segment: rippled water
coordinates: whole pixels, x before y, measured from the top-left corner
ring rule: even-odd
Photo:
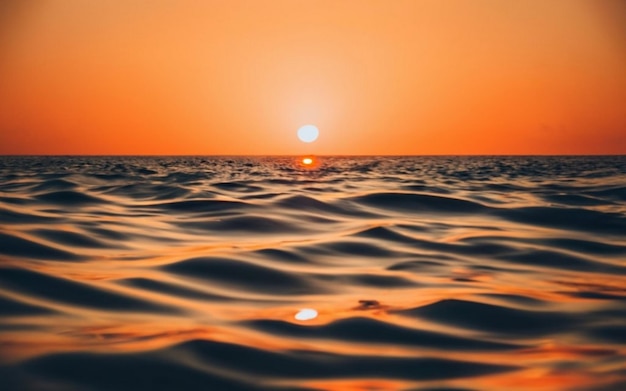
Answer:
[[[302,168],[294,158],[107,157],[0,157],[0,388],[4,390],[303,390],[626,390],[626,157],[322,157],[315,168]]]

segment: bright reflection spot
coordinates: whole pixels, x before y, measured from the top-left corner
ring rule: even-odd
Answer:
[[[305,308],[306,309],[302,309],[295,315],[295,319],[300,321],[304,321],[313,319],[317,317],[318,313],[315,309]]]
[[[301,141],[309,143],[314,141],[318,138],[319,134],[319,132],[318,128],[313,125],[306,125],[299,128],[297,133],[298,137]]]
[[[315,157],[310,155],[308,156],[304,156],[300,157],[296,160],[296,164],[302,168],[308,170],[317,169],[315,168],[319,167],[320,161]]]

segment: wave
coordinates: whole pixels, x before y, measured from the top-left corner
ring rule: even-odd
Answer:
[[[396,313],[406,316],[421,318],[458,327],[462,329],[467,328],[474,330],[485,331],[500,334],[511,334],[519,337],[545,335],[557,332],[562,333],[575,329],[584,323],[584,317],[562,312],[550,311],[531,311],[512,308],[501,305],[494,305],[477,302],[453,299],[446,299],[426,306],[399,311]]]
[[[419,347],[443,350],[471,351],[511,350],[524,348],[527,346],[521,345],[483,340],[476,338],[466,338],[432,331],[422,330],[390,324],[373,319],[353,317],[353,318],[339,320],[325,325],[315,326],[305,326],[283,321],[269,320],[260,320],[247,322],[246,326],[268,333],[285,337],[296,338],[300,340],[311,339],[324,339],[357,343]]]
[[[122,294],[95,287],[93,285],[81,283],[67,279],[51,276],[38,272],[9,268],[1,268],[0,279],[4,288],[50,302],[55,302],[78,306],[108,310],[143,312],[149,312],[154,311],[161,312],[165,311],[169,312],[178,310]]]
[[[75,191],[58,191],[45,193],[35,196],[36,199],[44,203],[50,203],[65,206],[83,205],[92,204],[101,204],[105,202],[100,198],[79,192]]]
[[[38,386],[45,381],[48,385],[75,388],[88,387],[92,384],[99,384],[105,389],[133,390],[140,389],[169,390],[172,386],[184,389],[196,389],[201,385],[211,385],[213,389],[236,390],[260,390],[277,389],[304,390],[305,388],[282,387],[272,382],[275,378],[329,379],[359,377],[378,378],[399,378],[411,380],[433,380],[451,378],[463,378],[502,373],[516,369],[513,365],[489,364],[438,358],[355,356],[309,351],[270,351],[233,344],[199,340],[195,340],[161,351],[133,355],[115,354],[97,355],[85,353],[70,353],[36,359],[25,363],[16,371],[7,371],[3,374],[10,384]],[[33,373],[28,378],[24,372]]]
[[[62,260],[71,261],[80,260],[82,257],[74,253],[66,251],[50,246],[16,236],[13,235],[0,233],[0,242],[2,242],[2,253],[5,255],[20,257],[40,259],[51,260]]]
[[[261,266],[248,262],[226,258],[200,257],[181,261],[165,266],[164,269],[170,272],[211,282],[215,284],[232,286],[236,289],[251,290],[269,294],[284,294],[288,295],[313,293],[317,290],[307,279],[302,276],[273,268]]]
[[[451,213],[478,213],[483,212],[486,208],[481,204],[457,198],[450,197],[446,197],[424,194],[381,192],[377,192],[370,194],[351,198],[352,201],[381,209],[388,209],[413,213],[428,212]]]

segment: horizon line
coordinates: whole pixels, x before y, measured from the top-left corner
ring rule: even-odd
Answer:
[[[604,154],[597,154],[593,153],[585,154],[490,154],[322,154],[320,155],[307,153],[309,154],[0,154],[0,157],[299,157],[306,156],[329,157],[566,157],[589,156],[626,156],[626,153]]]

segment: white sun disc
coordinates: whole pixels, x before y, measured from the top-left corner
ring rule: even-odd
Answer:
[[[297,130],[298,138],[302,141],[308,143],[315,141],[318,137],[319,135],[319,131],[317,127],[313,125],[304,125]]]

